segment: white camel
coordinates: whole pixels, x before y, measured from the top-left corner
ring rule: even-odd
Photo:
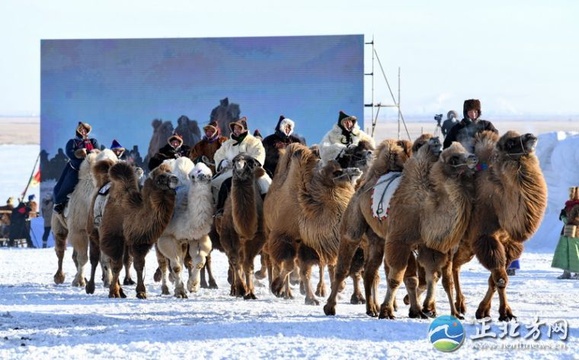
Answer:
[[[175,160],[169,161],[175,175],[181,180],[181,186],[177,190],[177,197],[173,217],[157,243],[157,256],[162,275],[162,288],[163,294],[168,294],[168,282],[169,278],[165,258],[169,261],[169,267],[175,283],[174,296],[180,298],[187,298],[187,292],[197,292],[200,286],[200,271],[205,264],[207,255],[211,252],[212,246],[209,234],[213,220],[214,207],[211,186],[212,171],[203,163],[195,164],[188,158],[182,157]],[[191,258],[191,264],[186,264],[189,271],[189,277],[186,290],[180,274],[188,251]]]

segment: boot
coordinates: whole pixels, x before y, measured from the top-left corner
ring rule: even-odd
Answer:
[[[561,275],[556,278],[558,279],[569,279],[571,278],[571,274],[570,271],[564,270],[563,274],[561,274]]]

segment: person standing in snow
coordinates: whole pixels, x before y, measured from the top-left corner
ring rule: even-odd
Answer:
[[[450,110],[447,114],[447,119],[442,123],[441,130],[444,137],[446,137],[451,128],[459,122],[458,117],[458,113],[454,110]]]

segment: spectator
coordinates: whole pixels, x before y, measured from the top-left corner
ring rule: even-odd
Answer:
[[[53,210],[53,202],[51,193],[47,193],[42,201],[41,206],[41,214],[43,218],[44,225],[44,229],[42,237],[42,247],[47,248],[48,239],[50,235],[51,227],[51,221]]]

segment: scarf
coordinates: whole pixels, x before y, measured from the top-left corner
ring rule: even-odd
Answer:
[[[211,143],[215,142],[219,137],[218,133],[216,132],[213,136],[209,137],[208,138],[205,134],[203,138],[206,142]]]
[[[232,146],[236,146],[240,144],[246,137],[248,133],[249,132],[245,132],[239,135],[240,136],[235,136],[232,132],[231,137],[231,138],[237,142],[232,145]]]

